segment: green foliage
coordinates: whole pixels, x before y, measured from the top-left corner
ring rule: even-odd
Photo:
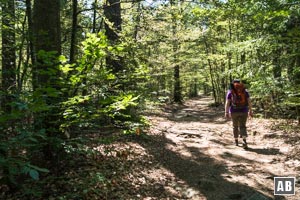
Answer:
[[[125,118],[130,118],[128,109],[131,107],[135,107],[139,104],[138,103],[137,101],[139,97],[132,97],[134,96],[130,94],[126,95],[122,94],[118,96],[113,96],[109,97],[109,99],[100,100],[100,105],[106,105],[102,110],[103,114],[104,113],[108,116],[114,119],[115,118],[122,118],[127,119]]]
[[[63,158],[65,154],[75,153],[88,155],[94,153],[94,151],[87,151],[82,145],[88,141],[83,139],[73,140],[73,138],[81,138],[81,136],[71,131],[80,129],[98,127],[109,123],[117,125],[128,130],[135,130],[146,124],[145,118],[140,117],[137,111],[140,103],[140,96],[130,92],[125,92],[120,89],[122,83],[117,80],[115,75],[102,64],[105,59],[107,54],[122,55],[126,49],[123,45],[118,45],[113,47],[108,45],[105,35],[101,31],[98,35],[92,34],[82,44],[82,55],[76,63],[67,63],[67,59],[63,56],[55,57],[55,52],[50,52],[40,51],[38,55],[41,62],[52,67],[39,70],[40,75],[44,76],[51,82],[45,82],[33,91],[28,90],[19,93],[10,104],[13,108],[11,113],[1,113],[0,120],[1,125],[0,166],[8,172],[2,176],[4,183],[9,185],[22,186],[22,190],[29,195],[40,195],[36,189],[30,189],[22,185],[25,180],[19,183],[19,177],[26,176],[26,180],[31,179],[34,181],[39,181],[41,177],[41,173],[48,173],[51,168],[49,170],[35,164],[43,159],[46,145],[50,145],[52,153],[59,159]],[[60,130],[70,136],[71,138],[67,140],[63,139],[63,134],[56,134],[60,131],[55,129],[55,127],[46,127],[43,119],[49,117],[53,117],[53,112],[60,126]],[[53,66],[53,60],[60,61],[58,67]],[[140,67],[136,69],[137,74],[142,74],[144,73]],[[61,72],[61,77],[57,77],[57,72]]]
[[[31,157],[33,152],[38,152],[47,138],[44,129],[40,129],[39,131],[34,130],[32,124],[31,119],[33,111],[34,113],[38,109],[32,110],[30,109],[35,106],[31,103],[24,102],[24,98],[32,98],[26,94],[20,94],[11,104],[14,109],[11,113],[2,113],[0,120],[1,143],[0,144],[0,167],[5,170],[2,179],[3,183],[12,186],[17,187],[21,186],[22,182],[18,181],[19,177],[24,176],[29,177],[34,180],[39,180],[40,173],[45,173],[49,172],[47,169],[39,167],[35,164],[31,164]],[[40,109],[44,110],[43,108]]]
[[[107,122],[111,122],[113,121],[118,122],[122,122],[134,119],[136,113],[131,113],[131,109],[138,106],[138,97],[134,97],[130,94],[121,94],[118,96],[110,96],[98,99],[99,100],[95,102],[90,96],[76,96],[70,99],[64,103],[64,110],[63,114],[65,121],[61,126],[63,130],[72,126],[85,127],[89,127],[100,126],[96,124],[95,125],[95,121],[104,120]]]
[[[120,90],[120,86],[122,83],[117,80],[115,75],[111,71],[101,64],[108,53],[116,55],[124,54],[124,45],[118,45],[114,47],[108,45],[106,37],[101,31],[99,34],[89,34],[87,39],[82,43],[83,47],[83,55],[74,66],[66,63],[61,65],[60,67],[63,72],[70,74],[67,84],[72,86],[73,92],[76,91],[76,95],[70,97],[62,103],[64,123],[61,124],[61,129],[65,131],[73,127],[80,127],[78,128],[100,126],[104,123],[120,123],[127,121],[135,120],[137,115],[134,111],[138,105],[139,97],[131,93],[127,93]],[[79,91],[83,91],[85,90],[89,91],[87,95],[78,94]],[[61,60],[65,60],[62,56]],[[123,79],[127,79],[126,75]],[[143,72],[137,71],[139,73]]]

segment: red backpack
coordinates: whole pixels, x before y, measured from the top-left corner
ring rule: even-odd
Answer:
[[[246,90],[243,83],[233,83],[233,87],[231,91],[232,96],[231,99],[231,106],[233,106],[233,108],[237,108],[238,109],[243,108],[249,105],[248,104],[246,93]]]

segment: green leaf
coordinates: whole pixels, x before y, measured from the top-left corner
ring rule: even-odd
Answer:
[[[30,177],[35,180],[39,180],[39,174],[37,170],[31,169],[29,172]]]
[[[25,174],[29,173],[30,169],[28,166],[23,166],[21,170],[21,172]]]
[[[49,170],[45,168],[42,168],[32,165],[29,164],[28,167],[32,168],[34,170],[47,173],[49,172]]]
[[[68,73],[68,72],[73,70],[74,65],[68,64],[64,65],[60,65],[60,69],[64,74]]]
[[[67,62],[67,58],[65,56],[61,55],[58,57],[58,58],[61,63],[66,63]]]

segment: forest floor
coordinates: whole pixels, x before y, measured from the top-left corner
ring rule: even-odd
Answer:
[[[184,199],[197,200],[258,200],[277,199],[300,200],[300,128],[293,122],[285,120],[277,120],[254,118],[249,120],[247,124],[249,137],[248,142],[249,146],[247,150],[241,146],[235,146],[232,134],[231,122],[224,119],[224,106],[212,107],[212,99],[208,97],[200,97],[186,101],[183,105],[166,105],[159,109],[155,108],[148,110],[146,115],[151,125],[149,129],[132,135],[122,136],[121,131],[118,137],[111,138],[111,129],[97,131],[88,135],[93,138],[92,143],[83,148],[83,153],[74,152],[70,157],[68,164],[64,161],[56,173],[49,174],[38,183],[43,187],[40,198],[27,198],[36,199],[63,200],[67,199],[106,200],[180,200]],[[274,180],[276,176],[291,177],[296,177],[296,194],[292,196],[274,196]],[[0,197],[4,199],[23,199],[21,194],[14,194],[5,196],[1,193]],[[107,139],[102,138],[107,133]],[[33,192],[36,185],[32,185]],[[73,152],[71,147],[68,152]]]
[[[249,135],[248,140],[249,147],[246,151],[241,145],[235,146],[232,134],[231,122],[224,119],[223,107],[215,107],[209,106],[212,102],[211,98],[203,97],[189,100],[182,105],[173,105],[165,106],[162,110],[153,112],[147,116],[152,125],[146,136],[142,139],[128,140],[125,147],[129,153],[124,159],[135,161],[131,167],[131,171],[124,175],[122,182],[127,184],[123,185],[124,189],[122,199],[142,199],[146,200],[157,199],[197,199],[218,200],[235,199],[252,200],[281,199],[300,200],[300,178],[299,141],[300,135],[287,129],[292,126],[290,121],[282,120],[259,119],[255,118],[248,120],[247,126]],[[291,177],[296,177],[296,196],[274,196],[274,180],[276,176]],[[128,182],[131,186],[128,189]],[[130,192],[126,194],[125,190]]]

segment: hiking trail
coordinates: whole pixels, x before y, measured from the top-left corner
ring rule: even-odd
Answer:
[[[148,116],[152,126],[148,134],[151,139],[139,143],[141,151],[145,151],[150,156],[143,161],[150,164],[144,168],[139,176],[145,184],[150,187],[139,190],[142,194],[137,194],[137,199],[199,199],[216,200],[237,199],[250,200],[281,199],[300,200],[299,182],[300,160],[290,156],[295,149],[291,143],[287,142],[286,132],[270,128],[274,125],[272,120],[254,118],[247,121],[249,150],[243,149],[241,144],[243,140],[239,139],[240,145],[235,147],[232,132],[231,121],[225,121],[223,107],[211,107],[212,100],[208,96],[189,100],[182,105],[173,105],[167,106],[160,112],[153,113]],[[273,179],[277,176],[296,177],[296,196],[274,196],[274,188]]]

